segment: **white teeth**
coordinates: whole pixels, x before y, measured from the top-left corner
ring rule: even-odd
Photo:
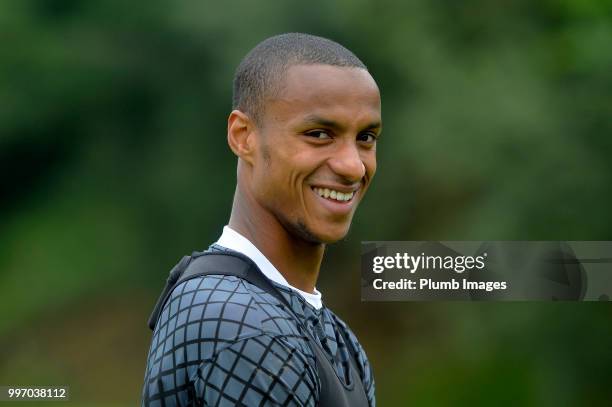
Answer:
[[[354,192],[344,193],[338,191],[332,190],[325,188],[312,188],[319,196],[343,202],[344,201],[348,201],[352,199],[354,195]]]

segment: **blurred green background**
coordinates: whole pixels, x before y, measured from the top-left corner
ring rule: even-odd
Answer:
[[[612,2],[603,0],[337,1],[150,1],[3,0],[0,11],[0,385],[70,385],[73,406],[138,406],[150,336],[146,321],[168,273],[182,255],[205,248],[218,237],[228,219],[235,181],[235,161],[225,141],[226,119],[231,107],[231,79],[241,57],[260,40],[280,32],[299,31],[327,36],[347,46],[365,61],[381,87],[385,130],[378,147],[379,170],[373,184],[357,215],[348,239],[329,248],[318,285],[327,304],[353,327],[367,350],[374,369],[379,406],[516,406],[591,406],[612,404],[612,312],[607,303],[361,303],[359,289],[360,240],[612,240]]]

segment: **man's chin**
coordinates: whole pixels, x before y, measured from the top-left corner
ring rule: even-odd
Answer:
[[[336,227],[328,227],[314,228],[310,227],[301,221],[298,221],[293,228],[294,235],[307,242],[314,244],[329,244],[337,242],[343,239],[348,234],[348,228],[344,227],[340,228]]]
[[[326,244],[330,244],[335,243],[344,239],[348,233],[348,230],[343,230],[342,232],[332,233],[328,233],[330,232],[319,234],[319,240]]]
[[[345,238],[348,233],[348,227],[339,227],[334,225],[333,227],[308,228],[306,225],[302,224],[301,223],[300,228],[304,234],[304,235],[308,237],[308,241],[315,243],[330,244],[338,242]]]

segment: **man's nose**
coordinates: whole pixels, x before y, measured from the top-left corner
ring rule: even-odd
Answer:
[[[364,176],[366,171],[365,166],[360,156],[358,146],[353,142],[343,142],[338,148],[328,162],[333,172],[351,182],[359,182]]]

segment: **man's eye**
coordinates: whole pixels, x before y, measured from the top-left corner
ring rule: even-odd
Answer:
[[[322,140],[325,139],[330,139],[331,137],[328,132],[320,130],[316,130],[318,131],[314,131],[306,133],[306,135],[314,138]]]
[[[377,139],[375,135],[371,133],[362,133],[357,136],[358,141],[362,141],[368,143],[374,143]]]

